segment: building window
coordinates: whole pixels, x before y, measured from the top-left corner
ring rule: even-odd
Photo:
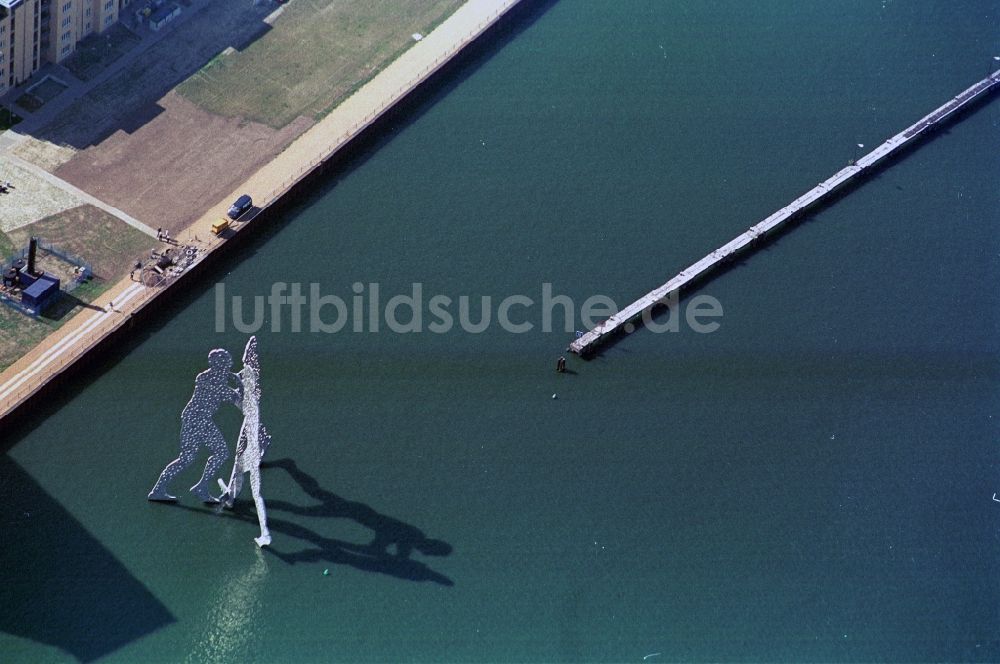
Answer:
[[[105,11],[111,11],[113,7],[113,4],[114,0],[109,0],[105,3],[104,7]]]
[[[87,7],[85,12],[85,16],[90,18],[92,10],[90,7]]]
[[[71,35],[71,31],[66,31],[61,35],[60,40],[63,41],[67,41],[70,39]]]
[[[104,25],[107,26],[111,25],[114,19],[114,15],[109,15],[105,18]]]
[[[72,5],[72,2],[70,1],[71,2],[67,2],[62,6],[62,10],[63,12],[67,12],[71,9]]]
[[[88,22],[85,27],[86,32],[89,33],[91,30],[91,24],[92,23]]]
[[[61,55],[65,55],[69,53],[71,49],[71,45],[70,44],[66,44],[61,50]]]
[[[67,16],[62,20],[61,25],[61,27],[66,27],[70,25],[72,17],[68,16]]]

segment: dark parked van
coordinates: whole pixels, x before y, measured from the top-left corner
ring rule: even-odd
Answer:
[[[231,219],[236,220],[250,209],[253,205],[252,199],[249,195],[245,194],[234,201],[227,213]]]

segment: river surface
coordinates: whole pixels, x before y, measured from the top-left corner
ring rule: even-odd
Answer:
[[[1000,324],[1000,101],[994,98],[682,300],[679,332],[638,330],[587,363],[570,356],[568,374],[554,372],[589,297],[600,294],[626,305],[990,72],[1000,51],[999,9],[993,1],[881,0],[793,3],[559,0],[519,11],[268,230],[142,333],[5,444],[0,659],[8,662],[457,661],[999,661],[1000,652],[999,490]],[[176,454],[181,412],[212,347],[227,347],[237,360],[248,337],[232,318],[233,296],[242,296],[243,323],[252,322],[252,301],[281,281],[353,304],[355,283],[365,303],[377,283],[381,305],[419,283],[424,303],[421,333],[393,333],[383,312],[373,332],[367,309],[336,333],[312,331],[308,305],[296,333],[290,307],[266,314],[260,331],[262,416],[274,436],[262,476],[274,545],[258,551],[256,518],[247,492],[226,516],[204,508],[185,490],[200,474],[205,454],[177,480],[178,506],[144,500],[160,469]],[[682,316],[695,294],[713,297],[723,313],[712,333],[697,333]],[[491,323],[479,334],[461,329],[459,299],[465,295],[478,322],[483,296],[491,296]],[[567,333],[561,304],[547,333],[541,303],[544,284],[576,309]],[[452,330],[436,334],[427,301],[435,294],[451,298]],[[497,323],[499,302],[516,294],[508,318],[533,328],[516,334]],[[231,443],[241,420],[231,407],[216,418]],[[335,305],[320,311],[324,325],[336,318]]]

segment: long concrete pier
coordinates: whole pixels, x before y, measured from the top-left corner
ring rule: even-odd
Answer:
[[[196,258],[186,270],[164,286],[148,287],[125,278],[0,375],[0,421],[6,427],[16,415],[24,413],[58,382],[65,379],[99,351],[126,339],[138,322],[150,316],[164,297],[177,294],[201,275],[216,260],[263,225],[273,220],[296,191],[305,191],[336,155],[458,55],[516,6],[521,0],[470,0],[390,64],[247,180],[207,211],[177,238],[181,245],[196,250]],[[251,193],[257,209],[224,237],[214,237],[210,227],[226,213],[229,203],[243,193]]]
[[[683,289],[697,280],[705,278],[709,273],[738,254],[748,251],[761,239],[776,232],[792,219],[807,209],[815,207],[837,190],[872,168],[878,163],[950,118],[954,114],[1000,86],[1000,69],[954,97],[941,106],[892,137],[861,158],[836,173],[725,244],[681,271],[677,275],[574,340],[569,347],[570,351],[585,357],[591,354],[604,342],[622,332],[632,332],[636,326],[637,319],[648,317],[655,306],[667,303],[678,296]]]

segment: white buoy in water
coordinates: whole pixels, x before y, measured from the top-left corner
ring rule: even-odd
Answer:
[[[557,394],[554,393],[552,396],[553,401],[554,400],[557,399]]]

